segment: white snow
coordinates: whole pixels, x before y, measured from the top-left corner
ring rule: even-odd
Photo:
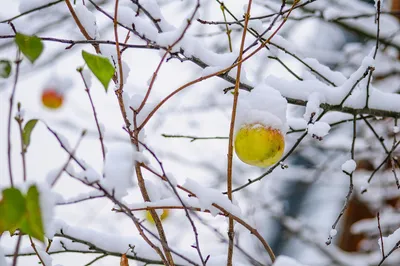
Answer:
[[[94,39],[98,39],[100,37],[97,26],[96,19],[95,15],[84,5],[83,5],[81,1],[77,1],[75,8],[75,12],[78,18],[83,26],[90,37]]]
[[[36,243],[36,249],[42,261],[45,266],[51,266],[54,264],[52,263],[53,259],[51,257],[45,250],[42,246],[43,245],[37,245]]]
[[[213,203],[217,204],[226,210],[235,215],[240,217],[241,212],[239,207],[232,204],[227,197],[223,195],[220,191],[213,188],[208,188],[204,187],[195,181],[188,178],[185,182],[183,186],[187,189],[194,193],[197,197],[199,201],[202,210],[210,210],[211,214],[215,216],[221,211],[212,205]]]
[[[317,71],[329,80],[333,82],[335,85],[339,86],[343,84],[346,80],[346,78],[342,73],[335,71],[333,71],[328,67],[318,62],[316,59],[312,58],[306,58],[302,60],[309,65],[312,68]]]
[[[260,85],[254,88],[250,93],[240,92],[237,110],[237,115],[235,125],[235,131],[239,130],[243,125],[260,124],[265,126],[274,128],[280,130],[284,135],[287,131],[288,127],[286,117],[287,102],[278,91],[268,86]]]
[[[351,159],[349,160],[348,160],[344,163],[343,163],[341,167],[342,171],[346,172],[346,173],[350,174],[355,170],[357,165],[355,161]]]
[[[86,167],[86,170],[82,171],[81,172],[77,174],[77,178],[79,178],[83,181],[89,183],[93,183],[98,181],[102,179],[101,175],[100,174],[96,172],[96,170],[89,166],[90,167]]]
[[[331,128],[329,124],[325,122],[318,121],[314,123],[310,123],[307,128],[308,128],[308,131],[307,131],[310,136],[315,137],[319,139],[321,139],[329,133],[330,128]]]
[[[398,126],[394,126],[393,129],[393,133],[397,134],[398,133],[400,132],[400,127]]]
[[[333,237],[337,235],[337,230],[335,229],[331,229],[329,234],[332,238]]]
[[[275,262],[274,262],[273,266],[307,266],[298,262],[292,258],[285,256],[282,255],[277,257]]]
[[[317,118],[321,112],[322,109],[320,108],[321,100],[321,96],[320,93],[316,92],[313,93],[312,92],[308,98],[308,101],[306,106],[306,110],[304,116],[303,116],[307,123],[308,122],[314,122]],[[325,101],[323,100],[322,100],[323,103]]]
[[[57,220],[56,224],[57,228],[57,233],[64,234],[89,242],[101,249],[122,254],[126,253],[128,255],[135,255],[129,247],[130,245],[135,247],[134,252],[139,255],[144,256],[148,259],[152,259],[156,260],[159,259],[158,254],[140,237],[124,234],[123,236],[112,233],[106,233],[102,231],[98,231],[87,228],[69,225],[62,221]],[[62,250],[62,246],[59,244],[59,240],[63,241],[67,248],[88,251],[90,247],[82,244],[76,243],[63,239],[55,238],[55,243],[53,242],[49,251],[58,250]],[[181,260],[177,260],[177,263],[181,263]]]
[[[134,185],[133,179],[134,155],[134,151],[133,146],[126,143],[122,144],[115,144],[110,147],[106,155],[103,170],[104,178],[100,183],[107,189],[109,193],[113,193],[117,199],[121,199],[122,197],[127,195],[127,190]]]
[[[384,249],[386,254],[395,247],[400,247],[400,243],[399,245],[400,239],[400,228],[399,228],[390,235],[381,239],[383,239]],[[379,242],[380,249],[382,249],[381,242],[380,238],[379,240],[378,238],[378,244]]]

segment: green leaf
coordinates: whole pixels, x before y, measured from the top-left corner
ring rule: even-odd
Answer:
[[[30,36],[19,33],[17,33],[15,37],[15,41],[18,46],[20,50],[31,62],[32,63],[40,56],[43,50],[43,45],[41,39],[35,36]]]
[[[82,55],[85,61],[89,68],[92,72],[102,84],[107,92],[108,86],[109,83],[115,72],[115,70],[109,59],[105,58],[105,57],[88,53],[86,51],[82,50]]]
[[[44,240],[44,228],[42,218],[40,205],[39,192],[36,186],[31,185],[26,196],[26,212],[23,220],[20,225],[20,229],[25,233],[43,242]]]
[[[11,72],[11,62],[7,60],[0,60],[0,77],[4,78],[8,78],[10,76]]]
[[[26,211],[26,202],[24,197],[18,189],[14,188],[9,188],[2,191],[2,198],[0,202],[0,235],[5,231],[9,231],[12,233],[18,228],[21,221]]]
[[[29,120],[25,125],[23,131],[23,140],[25,148],[27,148],[29,146],[30,142],[30,137],[33,130],[38,121],[38,119],[31,119],[33,120]]]

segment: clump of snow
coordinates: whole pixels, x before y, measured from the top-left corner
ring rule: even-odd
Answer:
[[[331,237],[333,237],[337,235],[337,230],[335,229],[331,229],[329,235]]]
[[[217,190],[212,188],[208,188],[204,187],[195,181],[191,179],[187,179],[184,185],[184,187],[194,193],[198,199],[202,210],[210,210],[211,214],[215,216],[221,211],[212,205],[214,203],[220,206],[229,212],[236,216],[240,216],[241,212],[239,207],[232,204],[227,197],[224,196],[221,192]]]
[[[281,255],[280,257],[279,255],[273,265],[274,266],[307,266],[303,264],[302,264],[291,258],[286,256]]]
[[[343,172],[350,174],[355,170],[357,165],[355,161],[353,159],[349,159],[351,160],[348,160],[344,163],[342,164],[341,168]]]
[[[134,184],[132,176],[133,175],[134,159],[134,151],[133,146],[126,144],[115,144],[109,149],[106,155],[103,170],[104,178],[101,183],[107,189],[109,193],[114,194],[117,199],[121,199],[123,197],[127,195],[127,190],[133,186]]]
[[[312,92],[308,98],[308,101],[306,106],[306,110],[304,116],[303,116],[306,121],[309,122],[314,122],[321,112],[322,109],[320,108],[321,100],[321,94],[317,92]]]
[[[287,102],[277,90],[265,85],[258,85],[251,92],[246,95],[240,96],[245,93],[241,92],[239,97],[235,127],[235,131],[239,130],[242,126],[252,124],[260,124],[280,130],[282,134],[286,134],[288,127],[286,118]]]
[[[77,3],[75,7],[75,12],[78,18],[83,26],[90,37],[94,39],[98,39],[100,37],[99,34],[97,26],[96,19],[95,15],[89,10],[87,8],[85,5],[83,5],[81,1],[77,1]]]
[[[83,171],[77,174],[77,178],[78,178],[85,182],[89,183],[93,183],[98,181],[102,179],[101,175],[95,171],[92,167],[86,167],[86,170]]]
[[[44,249],[41,245],[36,245],[36,249],[40,258],[43,262],[43,265],[50,266],[54,265],[52,263],[53,259],[51,257]]]
[[[126,84],[127,82],[128,76],[129,78],[130,69],[129,65],[123,60],[122,61],[122,65],[121,63],[122,67],[123,79],[123,84]],[[119,77],[119,67],[116,67],[117,77]],[[116,86],[116,90],[117,89],[120,87]]]
[[[337,86],[341,85],[347,80],[345,76],[341,73],[336,71],[333,71],[328,67],[318,62],[316,59],[312,58],[306,58],[302,60],[309,65],[309,66],[317,71],[329,80],[333,82]]]
[[[398,133],[400,132],[400,127],[396,126],[394,126],[393,129],[393,133],[397,134]]]
[[[328,134],[330,129],[331,128],[329,124],[325,122],[317,121],[317,122],[309,124],[307,130],[308,134],[314,138],[319,139],[317,140],[322,140],[322,138]]]
[[[52,191],[48,183],[44,182],[45,183],[36,183],[37,188],[39,193],[39,198],[41,213],[45,234],[47,237],[51,235],[52,235],[52,229],[51,231],[54,215],[54,209],[56,201],[57,195],[53,192]]]
[[[397,229],[397,230],[390,235],[382,238],[385,252],[386,254],[395,247],[400,247],[400,228]],[[378,241],[381,251],[382,249],[381,241],[379,238]]]

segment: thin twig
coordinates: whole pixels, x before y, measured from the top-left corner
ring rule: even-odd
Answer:
[[[57,4],[65,0],[58,0],[53,2],[52,2],[44,4],[44,5],[36,7],[32,9],[26,11],[20,14],[15,16],[8,19],[6,19],[2,21],[0,21],[0,23],[3,23],[10,22],[16,19],[21,17],[39,10],[44,9]]]
[[[91,105],[94,118],[98,132],[99,136],[99,140],[101,148],[103,161],[105,161],[105,150],[103,138],[103,134],[101,128],[100,129],[100,124],[98,120],[97,113],[94,105],[93,100],[91,96],[90,89],[83,75],[81,67],[78,71],[79,72],[85,87],[85,90],[87,94]]]
[[[381,227],[380,220],[380,214],[378,211],[377,216],[377,220],[379,233],[381,245],[382,259],[385,257],[384,247],[383,238]]]
[[[19,251],[21,243],[22,238],[22,234],[20,233],[19,233],[16,246],[15,245],[15,250],[13,256],[13,261],[12,266],[16,266],[17,265],[17,261],[19,256]]]
[[[384,159],[381,163],[372,173],[368,180],[368,182],[369,184],[376,173],[386,162],[387,160],[391,158],[393,152],[396,150],[397,146],[399,146],[400,142],[399,140],[396,144],[394,144],[392,148]],[[368,190],[365,190],[361,192],[362,194],[366,192]]]
[[[202,140],[219,139],[230,139],[227,137],[223,137],[219,136],[213,137],[199,137],[195,136],[181,135],[174,135],[166,134],[162,134],[160,135],[166,138],[184,138],[191,139],[190,142],[193,142],[197,140]]]
[[[16,59],[15,63],[16,65],[16,69],[14,83],[12,91],[9,100],[9,105],[8,126],[7,134],[8,146],[7,152],[8,158],[8,162],[9,178],[11,187],[13,187],[14,186],[12,170],[12,166],[11,151],[12,147],[11,140],[11,125],[12,111],[14,103],[14,98],[18,81],[19,75],[20,65],[21,61],[20,56],[20,51],[17,51]]]
[[[378,51],[379,45],[379,41],[380,27],[381,1],[379,0],[377,1],[376,2],[376,21],[375,21],[377,25],[376,36],[376,43],[374,52],[373,57],[373,59],[376,59],[376,56]],[[366,102],[366,107],[368,108],[369,105],[369,101],[370,93],[369,89],[372,77],[373,72],[375,69],[376,68],[372,68],[369,74],[367,86],[366,91],[367,89]]]
[[[152,78],[150,82],[149,87],[143,100],[140,105],[136,111],[139,113],[147,102],[149,96],[156,79],[157,76],[166,57],[172,50],[184,37],[184,36],[191,25],[194,18],[200,7],[200,3],[198,0],[197,3],[191,16],[188,20],[187,18],[187,23],[181,34],[179,36],[167,49],[161,59],[155,71],[152,76]]]
[[[93,39],[88,33],[82,24],[75,12],[75,11],[70,2],[70,0],[65,0],[67,6],[76,24],[84,37],[88,40],[93,40]],[[95,43],[92,44],[97,54],[101,53],[100,50],[99,45]]]
[[[237,69],[236,80],[234,91],[233,105],[232,106],[228,146],[227,179],[227,194],[228,198],[232,203],[232,178],[233,156],[233,140],[235,124],[237,107],[239,94],[239,89],[240,79],[241,75],[242,63],[238,63]],[[234,223],[232,217],[229,217],[228,236],[229,243],[228,246],[227,262],[227,266],[232,266],[233,255],[234,239]],[[252,2],[252,0],[248,0],[247,10],[245,14],[245,22],[244,29],[242,35],[240,48],[238,57],[238,61],[241,62],[244,50],[244,46],[250,14]]]
[[[59,171],[55,177],[52,181],[51,183],[51,187],[53,187],[61,176],[62,174],[67,168],[71,160],[74,156],[74,155],[80,144],[80,143],[85,135],[86,133],[85,129],[84,131],[82,131],[79,139],[78,140],[77,144],[76,144],[74,149],[71,152],[67,160],[63,166]]]
[[[104,258],[108,256],[108,254],[103,254],[95,258],[88,263],[83,266],[89,266],[96,262],[97,261],[102,260],[100,259]]]
[[[388,257],[396,250],[400,248],[400,241],[398,241],[395,245],[382,259],[377,266],[381,266]]]
[[[225,25],[226,31],[227,36],[228,40],[229,51],[231,52],[233,51],[232,46],[231,33],[231,29],[230,31],[229,26],[230,25],[226,24]],[[225,11],[225,6],[223,2],[220,4],[220,8],[222,12],[225,24],[226,22],[227,22]]]
[[[31,246],[36,254],[36,255],[40,261],[40,262],[43,266],[47,266],[46,265],[41,257],[31,236],[29,236],[29,241],[30,239]]]
[[[349,173],[345,172],[344,173],[349,176],[349,188],[348,192],[346,196],[344,205],[338,216],[332,226],[332,229],[335,230],[338,223],[346,210],[347,210],[354,187],[353,180],[353,172]],[[354,116],[353,123],[353,134],[351,150],[351,159],[354,160],[355,156],[355,152],[356,132],[356,125],[357,123],[356,116]],[[326,245],[330,245],[333,237],[332,235],[329,235],[328,239],[325,243]]]
[[[15,118],[15,119],[17,122],[19,130],[20,135],[21,149],[22,166],[23,174],[23,179],[24,183],[27,179],[26,158],[26,155],[25,157],[26,152],[26,148],[24,142],[23,133],[23,129],[22,125],[23,121],[24,121],[22,116],[21,115],[21,105],[19,102],[17,105],[18,114]]]

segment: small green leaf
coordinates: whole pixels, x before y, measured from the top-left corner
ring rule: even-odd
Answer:
[[[4,78],[8,78],[10,76],[11,72],[11,62],[7,60],[0,60],[0,77]]]
[[[43,242],[44,240],[44,228],[42,219],[42,215],[40,205],[39,192],[36,186],[32,185],[29,189],[26,196],[26,212],[23,220],[20,225],[20,229],[25,233]]]
[[[41,39],[35,36],[30,36],[19,33],[17,33],[15,37],[15,41],[18,46],[20,50],[31,62],[32,63],[40,56],[43,50],[43,45]]]
[[[109,83],[115,72],[115,70],[113,66],[108,59],[102,56],[92,54],[85,52],[87,51],[82,50],[82,55],[85,61],[89,68],[92,72],[102,84],[107,92],[108,86]]]
[[[9,188],[2,191],[2,198],[0,202],[0,235],[5,231],[9,231],[12,233],[18,228],[21,221],[26,211],[26,205],[25,198],[19,190],[15,188]]]
[[[33,130],[38,121],[38,119],[31,119],[33,120],[29,120],[25,125],[23,131],[23,141],[26,149],[29,146],[30,142],[30,137]]]

